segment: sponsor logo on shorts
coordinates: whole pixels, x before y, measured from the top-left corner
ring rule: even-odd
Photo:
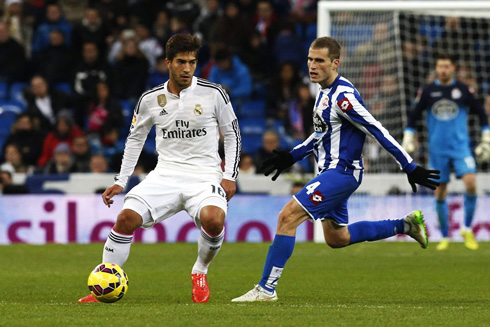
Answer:
[[[324,199],[325,198],[321,192],[317,190],[309,198],[312,203],[316,206],[320,204]]]

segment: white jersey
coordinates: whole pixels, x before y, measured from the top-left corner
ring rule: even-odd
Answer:
[[[231,103],[227,94],[221,86],[200,78],[193,77],[191,86],[181,91],[179,96],[168,92],[167,82],[146,92],[141,96],[135,109],[132,123],[126,143],[120,172],[115,179],[118,185],[125,187],[128,179],[132,174],[150,129],[155,125],[156,139],[156,148],[158,155],[158,162],[155,171],[172,169],[202,174],[220,174],[223,178],[235,181],[238,175],[238,165],[241,148],[241,139],[238,123]],[[225,152],[225,170],[223,174],[221,167],[221,161],[218,151],[220,130],[224,138]]]

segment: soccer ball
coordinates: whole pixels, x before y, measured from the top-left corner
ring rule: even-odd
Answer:
[[[92,295],[99,301],[108,303],[111,302],[115,302],[121,299],[127,291],[128,287],[128,276],[119,265],[112,263],[100,263],[90,274],[88,280],[88,288]]]

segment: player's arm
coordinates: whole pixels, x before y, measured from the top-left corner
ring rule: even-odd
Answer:
[[[488,124],[488,117],[480,103],[476,100],[472,93],[468,89],[468,99],[470,112],[476,114],[479,118],[480,127],[481,133],[481,137],[480,142],[475,149],[475,153],[478,159],[486,162],[490,161],[490,127]]]
[[[272,176],[272,180],[275,181],[282,171],[286,170],[288,168],[298,161],[301,160],[312,153],[314,144],[316,140],[314,132],[309,138],[302,143],[298,145],[290,151],[278,150],[273,150],[273,154],[269,157],[264,160],[261,168],[264,172],[264,175],[267,176],[276,170],[276,173]]]
[[[226,91],[222,90],[223,93],[219,92],[216,96],[217,110],[217,115],[220,131],[224,139],[225,164],[223,178],[221,184],[226,194],[228,202],[233,197],[236,192],[236,181],[239,171],[239,164],[241,149],[241,136],[237,118],[234,112],[233,108]]]
[[[129,133],[125,145],[123,157],[120,172],[115,177],[115,182],[113,186],[108,187],[102,195],[103,200],[106,205],[110,207],[113,202],[112,197],[122,192],[126,185],[129,178],[133,172],[149,132],[153,124],[153,120],[148,109],[145,104],[143,97],[139,99],[139,100],[134,112],[133,118]]]
[[[415,150],[415,143],[414,136],[415,132],[416,124],[422,117],[422,113],[425,107],[425,92],[421,89],[419,92],[415,101],[416,101],[414,108],[408,114],[408,122],[404,132],[402,143],[402,147],[409,153],[413,153]]]
[[[389,133],[369,112],[361,103],[353,93],[345,93],[339,95],[336,108],[338,112],[355,126],[366,134],[376,139],[380,145],[386,149],[397,161],[404,172],[407,173],[409,182],[411,184],[413,192],[416,192],[416,184],[420,184],[429,188],[434,189],[440,184],[432,179],[439,179],[439,171],[433,170],[428,170],[415,164],[409,154],[403,148]]]

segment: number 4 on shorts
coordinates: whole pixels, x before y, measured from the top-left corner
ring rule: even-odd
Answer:
[[[310,194],[314,193],[315,189],[322,183],[318,181],[316,182],[306,186],[307,192],[306,194],[310,195]]]

